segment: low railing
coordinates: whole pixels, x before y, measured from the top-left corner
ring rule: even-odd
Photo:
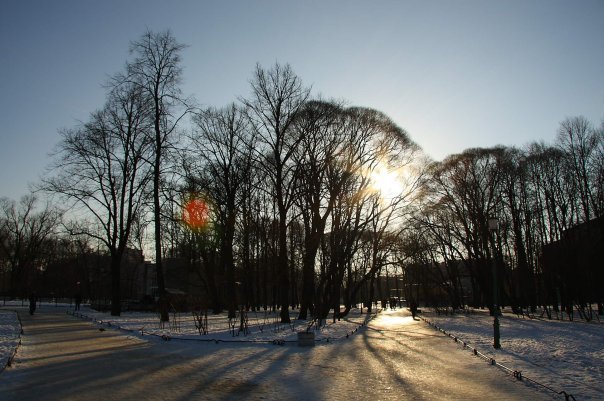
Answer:
[[[425,322],[432,327],[452,339],[457,343],[461,344],[464,349],[467,348],[471,350],[475,356],[483,359],[493,366],[499,368],[520,381],[526,381],[552,392],[565,397],[565,401],[576,401],[575,397],[565,391],[559,391],[524,375],[519,370],[513,369],[498,362],[493,358],[482,353],[472,346],[451,333],[443,329],[434,323],[423,317],[419,317]]]

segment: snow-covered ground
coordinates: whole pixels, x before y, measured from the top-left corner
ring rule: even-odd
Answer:
[[[505,313],[501,320],[501,350],[493,349],[493,319],[484,310],[466,314],[439,315],[432,311],[424,309],[421,317],[450,337],[451,347],[466,347],[469,358],[475,358],[474,349],[486,358],[485,364],[494,362],[513,371],[521,372],[523,380],[530,379],[553,394],[563,391],[574,396],[576,400],[604,400],[604,323],[597,320],[589,323],[575,320],[574,322],[524,318]],[[297,343],[297,332],[307,330],[309,323],[292,320],[292,324],[281,324],[276,314],[261,312],[248,312],[247,317],[246,332],[240,331],[241,318],[231,321],[224,315],[207,315],[207,334],[200,334],[192,314],[172,314],[170,322],[162,326],[156,314],[125,312],[118,318],[83,307],[81,311],[75,313],[70,305],[42,305],[40,313],[46,308],[63,308],[66,313],[74,314],[81,319],[88,319],[103,327],[119,329],[136,336],[159,336],[165,340],[184,341],[209,341],[218,343],[223,347],[231,346],[233,342],[268,342],[288,345]],[[312,326],[316,342],[335,342],[362,331],[364,325],[374,317],[353,310],[349,316],[335,323],[329,319],[318,327]],[[0,309],[0,368],[4,367],[19,343],[20,327],[14,308],[27,312],[20,302],[14,305],[8,304]],[[382,310],[381,315],[400,314],[400,311]]]
[[[296,320],[297,312],[291,311],[291,324],[282,324],[278,314],[264,311],[246,313],[243,326],[239,315],[234,319],[228,319],[226,314],[215,315],[207,314],[206,334],[202,334],[201,323],[190,313],[171,313],[169,322],[161,325],[158,314],[137,312],[125,312],[119,317],[112,316],[108,313],[99,312],[83,305],[80,311],[74,311],[73,305],[65,304],[43,303],[35,313],[44,313],[45,309],[56,311],[62,310],[79,318],[92,321],[103,327],[122,330],[126,333],[144,337],[154,336],[169,340],[180,340],[223,343],[262,342],[283,345],[298,342],[297,333],[301,331],[312,331],[315,335],[315,341],[326,343],[341,340],[359,331],[375,314],[360,313],[357,309],[345,318],[335,323],[330,319],[320,322],[310,322]],[[15,309],[19,309],[23,313],[27,313],[27,304],[20,301],[12,301],[0,306],[0,371],[4,368],[19,343],[20,326]]]
[[[9,358],[12,358],[20,341],[21,327],[16,311],[0,309],[0,372],[4,369],[9,362]]]
[[[233,342],[279,342],[280,344],[297,343],[297,333],[301,331],[310,331],[315,333],[315,341],[320,342],[336,341],[353,334],[376,314],[369,315],[355,310],[342,320],[334,322],[330,319],[319,322],[304,321],[296,320],[297,311],[291,311],[291,324],[280,323],[279,312],[260,311],[256,312],[251,311],[244,314],[243,322],[238,312],[236,319],[229,319],[225,313],[217,315],[207,314],[206,335],[201,328],[200,315],[197,320],[192,313],[171,313],[169,322],[161,323],[157,314],[140,312],[125,312],[119,317],[112,316],[108,313],[103,313],[87,308],[78,311],[68,308],[66,312],[83,319],[88,319],[99,324],[144,336],[153,335],[169,340],[173,339],[177,340],[204,341],[224,343]]]
[[[604,322],[597,320],[588,323],[577,318],[573,321],[550,320],[539,318],[531,319],[506,313],[500,318],[501,349],[497,350],[493,349],[493,318],[485,311],[477,310],[467,314],[439,315],[432,311],[425,311],[423,317],[451,337],[451,342],[462,348],[464,341],[471,356],[474,349],[497,363],[514,371],[520,372],[524,379],[530,379],[557,392],[563,391],[574,396],[578,400],[604,400]]]

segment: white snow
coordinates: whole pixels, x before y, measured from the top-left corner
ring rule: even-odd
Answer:
[[[505,313],[501,320],[501,350],[493,349],[493,318],[485,311],[475,310],[468,314],[440,315],[428,309],[423,309],[421,317],[443,332],[443,337],[451,343],[451,347],[466,347],[469,358],[474,358],[473,349],[485,356],[485,365],[494,361],[499,365],[521,373],[523,380],[532,380],[540,387],[552,389],[551,393],[564,391],[579,400],[604,400],[604,323],[597,320],[588,323],[578,320],[572,322],[542,319],[529,319]],[[74,313],[80,318],[93,321],[100,326],[123,330],[125,334],[140,336],[156,336],[165,340],[210,341],[218,343],[223,347],[230,347],[232,342],[281,342],[287,346],[297,344],[297,332],[307,330],[308,323],[295,320],[296,311],[292,311],[292,324],[281,324],[276,313],[261,312],[248,312],[248,333],[239,332],[240,320],[234,321],[234,329],[225,315],[208,315],[208,334],[200,335],[191,314],[171,314],[169,323],[161,327],[157,314],[126,312],[117,318],[82,306],[82,311]],[[353,310],[348,317],[334,323],[329,319],[321,325],[320,330],[312,327],[317,342],[335,342],[362,331],[364,324],[376,315],[361,314],[358,310]],[[19,343],[20,327],[16,313],[9,309],[22,306],[20,302],[12,306],[8,304],[0,310],[0,370],[4,367]],[[400,311],[382,310],[379,316],[395,328],[400,323]],[[63,308],[67,313],[74,314],[73,308],[68,305],[58,306],[51,304],[42,306],[38,313],[43,313],[44,308]]]
[[[432,311],[425,313],[423,317],[449,334],[454,345],[454,337],[458,338],[457,346],[462,347],[465,341],[470,355],[474,349],[513,371],[520,371],[523,377],[533,380],[558,392],[563,391],[574,396],[578,400],[604,400],[604,323],[597,320],[588,323],[577,318],[573,321],[548,320],[543,318],[535,318],[531,319],[506,312],[500,319],[501,349],[497,350],[493,348],[493,319],[485,310],[475,310],[467,314],[439,315]]]
[[[16,312],[11,310],[6,310],[0,309],[0,373],[5,367],[9,363],[9,359],[12,358],[20,341],[21,326]]]

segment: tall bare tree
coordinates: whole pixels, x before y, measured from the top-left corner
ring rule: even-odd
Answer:
[[[155,256],[158,291],[161,305],[165,306],[165,285],[162,258],[162,219],[161,190],[163,170],[167,156],[167,152],[172,144],[177,127],[181,120],[190,110],[182,96],[180,85],[182,76],[181,55],[182,51],[186,46],[177,42],[170,31],[158,32],[146,31],[138,41],[132,42],[130,50],[134,57],[127,65],[127,80],[137,86],[144,95],[151,108],[152,134],[154,150],[151,162],[153,169],[153,204],[155,247]],[[169,320],[169,313],[165,307],[161,307],[161,319],[165,321]]]
[[[317,255],[325,230],[328,218],[332,211],[339,192],[345,183],[352,175],[353,171],[342,171],[339,167],[338,159],[343,149],[344,137],[343,110],[341,106],[331,102],[309,101],[298,116],[295,127],[302,136],[302,143],[295,155],[296,162],[299,168],[298,173],[299,182],[297,191],[296,202],[302,218],[304,230],[304,245],[302,271],[302,286],[300,311],[297,319],[307,320],[309,311],[314,316],[315,310],[315,268]]]
[[[511,228],[511,235],[514,245],[509,260],[515,262],[518,273],[511,284],[516,290],[510,293],[512,300],[512,305],[525,307],[529,305],[536,306],[533,270],[529,264],[529,256],[526,252],[530,245],[529,237],[531,232],[530,223],[531,216],[525,212],[530,209],[528,202],[528,188],[526,159],[524,153],[514,148],[506,148],[502,156],[501,166],[503,175],[501,192],[505,209]]]
[[[213,213],[216,217],[214,227],[219,238],[221,266],[224,270],[226,283],[226,295],[229,317],[235,317],[236,305],[236,288],[234,270],[235,270],[233,248],[237,220],[240,210],[244,180],[249,178],[251,163],[251,147],[253,143],[248,126],[248,120],[237,105],[233,104],[223,109],[207,109],[194,117],[195,131],[190,135],[191,145],[188,149],[190,156],[188,166],[185,170],[189,172],[188,182],[199,182],[214,209]]]
[[[293,156],[302,139],[302,135],[293,129],[294,120],[308,98],[311,90],[304,87],[301,80],[288,65],[281,65],[277,63],[268,71],[257,65],[251,83],[252,92],[249,99],[241,99],[246,107],[249,120],[258,138],[259,145],[257,149],[262,168],[270,183],[270,189],[276,201],[279,226],[279,231],[277,267],[279,284],[281,315],[281,322],[289,322],[289,283],[287,237],[287,231],[289,212],[294,202],[297,165],[293,163]]]
[[[97,239],[107,247],[111,257],[112,297],[111,315],[121,314],[120,270],[122,258],[129,242],[133,227],[143,207],[152,175],[146,160],[150,154],[152,143],[149,139],[149,108],[144,95],[138,86],[114,81],[115,85],[109,93],[107,103],[103,109],[92,114],[88,122],[79,127],[61,132],[62,140],[58,146],[54,168],[56,175],[44,180],[43,189],[60,196],[75,206],[92,219],[92,224],[73,223],[70,228],[71,234],[84,234]]]
[[[422,180],[425,161],[418,146],[411,141],[406,132],[395,124],[384,114],[376,110],[352,107],[346,110],[346,129],[349,147],[343,160],[342,172],[350,171],[354,173],[353,178],[345,183],[336,212],[332,217],[331,228],[332,232],[329,238],[332,255],[330,269],[336,272],[331,301],[335,313],[339,314],[340,287],[344,287],[345,310],[340,314],[348,313],[356,296],[367,283],[372,291],[375,280],[385,266],[391,263],[394,240],[405,225],[405,211],[416,196]],[[364,246],[369,250],[369,258],[363,269],[357,269],[357,275],[352,269],[357,251]],[[390,177],[387,183],[392,188],[386,188],[385,177]]]

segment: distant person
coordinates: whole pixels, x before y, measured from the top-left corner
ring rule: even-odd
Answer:
[[[416,320],[416,316],[418,311],[418,305],[416,301],[415,300],[411,300],[410,303],[410,309],[412,314],[413,320]]]
[[[80,310],[80,306],[81,304],[82,298],[80,293],[78,293],[74,296],[75,306],[75,310],[78,311]]]
[[[29,311],[30,315],[33,315],[36,309],[36,305],[37,299],[35,292],[32,292],[29,297]]]

